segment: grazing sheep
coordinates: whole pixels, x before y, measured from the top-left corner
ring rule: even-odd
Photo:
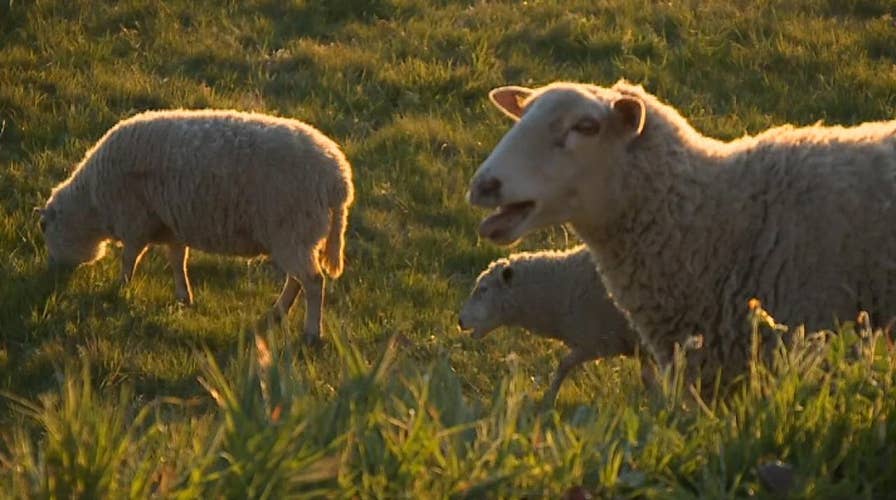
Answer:
[[[473,338],[480,338],[500,326],[519,326],[537,335],[562,341],[571,349],[559,366],[544,399],[547,404],[553,402],[563,381],[572,369],[584,362],[609,356],[634,354],[638,343],[637,334],[629,328],[627,320],[607,296],[588,249],[583,245],[565,252],[549,251],[533,253],[518,253],[491,263],[478,277],[473,291],[463,306],[459,316],[459,328],[470,331]]]
[[[541,88],[501,87],[490,92],[491,101],[517,121],[475,173],[468,196],[473,205],[498,209],[480,224],[480,234],[500,244],[509,244],[535,229],[568,222],[589,247],[600,266],[603,281],[619,307],[628,312],[646,347],[661,365],[669,365],[675,344],[686,345],[687,339],[702,335],[704,347],[688,355],[689,375],[714,376],[722,366],[726,375],[741,373],[749,365],[750,338],[746,324],[749,298],[757,297],[779,322],[813,329],[830,327],[834,318],[853,319],[860,310],[868,310],[879,325],[896,312],[896,209],[896,121],[867,123],[852,127],[781,127],[726,143],[699,134],[678,112],[639,87],[620,81],[611,88],[559,82]]]
[[[214,110],[172,110],[146,112],[124,120],[109,130],[87,154],[68,179],[56,186],[41,213],[41,223],[51,262],[73,265],[95,261],[102,257],[107,239],[123,242],[121,281],[128,283],[148,244],[166,244],[178,299],[189,304],[192,296],[186,265],[189,247],[213,253],[243,256],[268,255],[288,276],[272,313],[277,320],[288,311],[302,287],[307,305],[303,332],[310,343],[320,339],[324,280],[321,267],[334,279],[342,273],[344,237],[353,191],[351,168],[337,144],[312,127],[299,121],[259,114]]]

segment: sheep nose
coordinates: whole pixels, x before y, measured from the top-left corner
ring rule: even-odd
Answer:
[[[501,184],[500,180],[494,177],[490,177],[481,181],[478,185],[478,189],[481,196],[486,197],[490,197],[497,196],[501,188]]]
[[[469,199],[471,203],[477,204],[486,203],[490,200],[497,200],[499,197],[502,185],[501,181],[495,177],[487,177],[482,179],[475,181],[469,193]]]

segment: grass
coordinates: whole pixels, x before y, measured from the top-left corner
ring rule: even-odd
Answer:
[[[0,256],[0,387],[9,397],[0,399],[0,492],[15,497],[458,497],[559,496],[575,485],[601,497],[735,497],[780,494],[760,480],[765,461],[782,460],[794,467],[793,497],[884,497],[896,484],[895,356],[881,339],[849,323],[834,327],[840,335],[824,350],[809,341],[771,367],[758,366],[741,393],[698,406],[669,374],[665,388],[646,390],[637,381],[637,360],[610,360],[583,368],[565,383],[555,412],[540,413],[535,404],[563,350],[525,335],[494,335],[478,343],[455,332],[456,311],[479,269],[507,251],[477,240],[474,229],[480,215],[463,200],[469,176],[509,125],[484,97],[490,88],[507,83],[539,84],[562,78],[608,84],[625,76],[675,105],[704,133],[728,139],[784,123],[852,123],[894,117],[896,78],[896,2],[853,0],[655,2],[635,1],[423,2],[418,0],[190,2],[0,1]],[[329,284],[325,325],[332,341],[318,353],[294,346],[301,309],[260,348],[246,345],[238,332],[268,307],[279,290],[279,273],[263,260],[243,261],[195,253],[191,259],[196,307],[179,308],[162,252],[151,252],[128,290],[116,285],[118,251],[63,282],[45,271],[46,252],[32,212],[106,129],[120,119],[149,108],[208,106],[260,111],[306,119],[342,144],[355,169],[357,202],[350,219],[346,275]],[[522,248],[563,247],[575,239],[558,227],[527,238]]]

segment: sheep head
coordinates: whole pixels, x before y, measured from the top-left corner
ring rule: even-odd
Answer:
[[[473,339],[480,339],[493,330],[508,323],[508,317],[511,312],[511,289],[514,271],[510,262],[505,259],[500,259],[488,267],[478,278],[470,295],[463,305],[460,311],[458,325],[462,331],[469,331]]]
[[[492,102],[516,122],[474,174],[468,194],[469,203],[497,210],[483,220],[479,228],[480,235],[499,244],[512,244],[531,231],[552,225],[573,222],[587,215],[585,222],[592,222],[596,212],[611,210],[620,172],[624,168],[628,145],[643,132],[647,108],[640,98],[613,90],[584,84],[556,83],[535,89],[513,86],[495,88],[489,95]]]
[[[104,256],[106,235],[97,226],[97,216],[92,208],[73,199],[63,200],[55,191],[44,208],[36,209],[40,217],[39,224],[46,243],[51,267],[73,267],[83,263],[90,263]]]

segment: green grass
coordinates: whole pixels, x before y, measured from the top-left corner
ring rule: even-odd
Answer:
[[[535,405],[563,349],[515,332],[476,342],[455,332],[456,310],[480,268],[507,251],[477,240],[475,227],[481,214],[463,201],[468,178],[510,124],[485,99],[489,89],[507,83],[536,85],[559,79],[610,83],[625,76],[677,106],[704,133],[728,139],[784,123],[854,123],[896,116],[896,1],[878,0],[719,1],[681,2],[624,1],[426,2],[417,0],[190,2],[3,0],[0,11],[0,389],[17,397],[0,399],[0,481],[2,494],[18,497],[285,497],[558,496],[576,484],[600,496],[729,497],[773,494],[759,479],[759,465],[775,458],[794,465],[796,497],[883,497],[896,486],[896,357],[883,342],[869,343],[848,323],[829,348],[801,347],[776,367],[758,370],[739,394],[700,407],[676,386],[647,390],[640,385],[636,360],[610,360],[580,369],[563,385],[556,412],[541,414]],[[332,340],[321,352],[297,350],[300,307],[274,335],[273,363],[259,365],[257,351],[243,345],[239,332],[271,304],[279,290],[280,274],[262,259],[249,262],[194,253],[191,266],[197,305],[187,309],[175,305],[172,279],[160,251],[149,253],[129,290],[117,287],[118,251],[64,281],[44,271],[46,252],[32,211],[109,126],[141,110],[164,107],[224,107],[273,113],[307,120],[344,145],[355,171],[357,201],[350,218],[346,275],[329,284],[325,323]],[[522,243],[525,250],[572,245],[574,238],[558,228],[540,232]]]

